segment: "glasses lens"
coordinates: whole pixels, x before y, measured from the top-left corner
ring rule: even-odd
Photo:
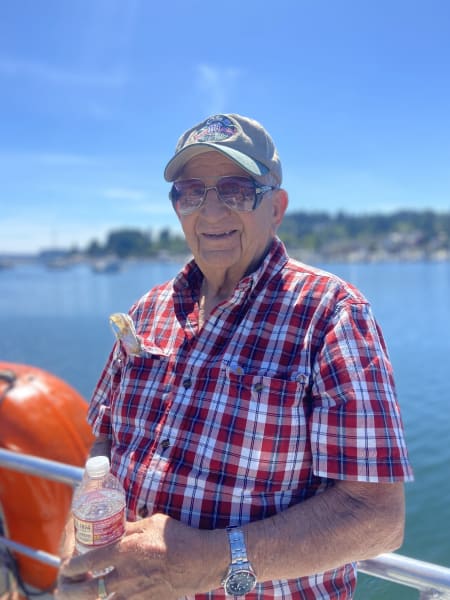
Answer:
[[[239,211],[246,212],[253,210],[255,198],[255,186],[253,180],[243,177],[224,177],[217,182],[217,190],[221,199],[229,207]]]
[[[172,201],[175,202],[178,209],[181,213],[186,214],[192,212],[198,208],[202,202],[205,191],[205,184],[200,180],[193,179],[189,180],[184,180],[176,182],[173,185],[171,196]]]

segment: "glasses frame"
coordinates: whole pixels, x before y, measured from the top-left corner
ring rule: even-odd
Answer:
[[[215,190],[218,198],[229,208],[237,212],[252,212],[259,206],[265,193],[278,188],[278,186],[260,185],[257,181],[250,177],[232,176],[224,176],[219,178],[215,186],[206,186],[202,179],[198,178],[192,178],[176,181],[173,184],[169,193],[169,197],[176,211],[181,215],[186,216],[200,209],[204,203],[209,190]],[[245,209],[240,209],[228,203],[220,194],[218,187],[222,181],[228,179],[236,180],[236,179],[248,181],[252,183],[254,190],[254,199],[251,208]],[[192,182],[200,182],[204,187],[203,196],[197,205],[189,209],[182,210],[177,204],[178,200],[177,195],[176,184],[182,182]]]

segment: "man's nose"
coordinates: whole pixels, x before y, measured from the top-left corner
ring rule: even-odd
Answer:
[[[216,187],[210,187],[206,189],[205,196],[201,209],[204,214],[209,215],[215,215],[215,214],[230,210],[226,205],[221,199],[218,194]]]

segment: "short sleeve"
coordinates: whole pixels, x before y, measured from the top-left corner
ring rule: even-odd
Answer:
[[[347,299],[337,306],[328,326],[314,366],[313,407],[310,424],[311,444],[314,471],[317,476],[334,479],[344,479],[366,482],[388,482],[413,480],[413,474],[408,459],[401,416],[397,400],[392,368],[380,328],[374,319],[369,303]]]

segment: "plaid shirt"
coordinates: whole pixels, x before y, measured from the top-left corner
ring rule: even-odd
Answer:
[[[175,279],[148,292],[130,311],[142,349],[138,356],[128,355],[122,342],[115,345],[91,401],[88,418],[96,434],[105,434],[112,438],[112,467],[127,489],[130,521],[160,511],[196,528],[223,528],[269,517],[320,492],[339,479],[367,482],[389,482],[412,479],[406,451],[390,366],[382,336],[365,298],[355,288],[332,275],[289,259],[281,242],[276,238],[262,265],[252,274],[242,279],[229,299],[217,306],[200,330],[198,304],[202,275],[193,260]],[[346,565],[334,571],[295,580],[260,583],[247,598],[317,599],[350,599],[355,583],[354,565]],[[226,598],[222,589],[195,598]]]

